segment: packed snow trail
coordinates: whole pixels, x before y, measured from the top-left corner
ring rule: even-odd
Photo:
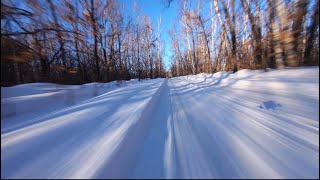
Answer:
[[[128,139],[127,134],[139,127],[142,113],[162,84],[164,80],[160,79],[159,80],[149,81],[115,90],[92,99],[88,101],[57,112],[43,118],[41,122],[1,135],[1,177],[6,178],[82,178],[103,177],[105,174],[103,167],[111,166],[107,163],[117,161],[114,159],[123,156],[130,157],[130,154],[116,154],[121,147],[127,148],[127,153],[130,153],[130,147],[125,147]],[[128,166],[128,162],[122,161],[120,165]]]
[[[279,70],[267,72],[243,70],[234,74],[223,72],[213,74],[202,74],[166,79],[149,80],[113,90],[99,96],[39,118],[21,126],[15,125],[11,131],[1,131],[1,178],[319,178],[319,67]]]

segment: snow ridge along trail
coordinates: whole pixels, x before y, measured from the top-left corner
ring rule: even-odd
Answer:
[[[319,178],[319,66],[295,69],[273,70],[268,72],[247,70],[242,70],[235,73],[220,72],[213,74],[199,74],[166,79],[157,79],[138,82],[128,86],[113,89],[108,92],[82,102],[34,119],[26,119],[29,123],[13,127],[8,131],[1,131],[1,178]]]

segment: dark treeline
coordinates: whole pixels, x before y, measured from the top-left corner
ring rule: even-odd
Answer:
[[[257,69],[274,68],[293,67],[315,65],[319,65],[319,0],[212,0],[204,1],[176,0],[180,8],[180,15],[178,21],[169,32],[170,36],[171,34],[173,54],[171,70],[172,76],[178,76],[190,74],[205,73],[213,73],[219,71],[236,71],[240,69]],[[176,1],[168,0],[169,5]]]
[[[154,78],[166,76],[162,54],[163,44],[160,33],[161,19],[157,22],[158,27],[153,27],[150,18],[141,14],[141,11],[136,3],[127,17],[124,14],[122,5],[116,0],[20,0],[18,1],[1,1],[1,86],[9,86],[17,84],[35,82],[50,82],[66,84],[78,84],[90,82],[107,82],[115,80],[125,80],[133,78]]]

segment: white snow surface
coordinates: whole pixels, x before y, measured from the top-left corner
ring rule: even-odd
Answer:
[[[140,82],[136,80],[106,83],[94,83],[70,86],[47,83],[35,83],[1,88],[1,178],[319,178],[319,67],[262,71],[256,70],[241,70],[235,73],[223,72],[183,76],[174,78],[146,80]]]

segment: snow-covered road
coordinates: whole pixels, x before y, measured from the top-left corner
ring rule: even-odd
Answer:
[[[319,67],[279,70],[270,72],[243,70],[234,74],[223,72],[165,79],[148,80],[112,89],[99,95],[46,114],[9,123],[1,123],[1,178],[319,178]],[[2,97],[2,109],[8,101]],[[1,120],[8,121],[9,117]]]

